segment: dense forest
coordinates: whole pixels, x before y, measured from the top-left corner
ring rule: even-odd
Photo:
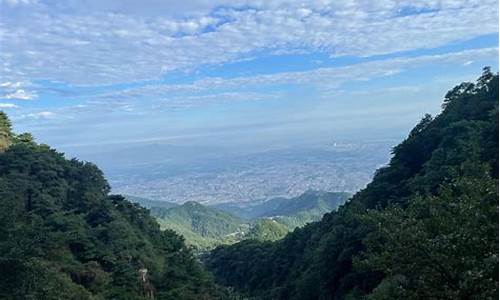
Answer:
[[[120,196],[110,194],[110,188],[99,169],[91,163],[68,159],[47,145],[37,144],[29,133],[15,134],[6,115],[0,111],[0,275],[0,299],[336,299],[498,299],[498,75],[486,68],[476,83],[462,83],[446,94],[442,112],[434,117],[427,115],[418,123],[405,140],[394,148],[390,163],[376,172],[372,182],[335,211],[327,214],[321,220],[296,229],[280,239],[288,230],[268,217],[255,226],[259,232],[250,232],[250,238],[229,246],[220,246],[203,257],[208,273],[185,244],[183,237],[170,230],[163,230],[147,209]],[[327,202],[325,195],[311,209],[330,207],[324,205],[337,205],[346,195],[331,196]],[[299,204],[296,199],[281,206],[271,202],[276,211],[289,210],[293,216]],[[197,204],[189,203],[199,211]]]
[[[334,210],[348,199],[351,194],[340,192],[323,192],[310,190],[294,198],[274,198],[256,203],[226,203],[214,205],[206,205],[192,201],[185,202],[181,205],[130,196],[127,199],[149,209],[152,216],[156,218],[162,229],[170,229],[183,236],[187,245],[192,246],[197,253],[202,253],[212,249],[219,245],[226,244],[233,244],[244,239],[273,240],[281,239],[289,232],[308,223],[320,220],[323,215]]]
[[[302,226],[312,221],[318,221],[326,213],[336,209],[353,195],[345,192],[329,192],[308,190],[298,196],[290,198],[281,197],[273,198],[261,202],[247,203],[235,203],[231,202],[215,204],[214,207],[231,213],[245,219],[274,218],[279,217],[282,223],[286,223],[293,227]]]
[[[63,155],[45,145],[36,144],[28,133],[17,135],[11,132],[10,122],[4,113],[0,113],[0,271],[0,299],[152,299],[220,299],[224,297],[184,243],[183,238],[169,230],[161,231],[159,225],[147,210],[126,200],[121,196],[108,194],[109,187],[100,170],[91,163],[65,159]]]
[[[187,245],[192,246],[198,252],[212,249],[221,244],[229,244],[237,242],[241,234],[246,231],[249,225],[246,221],[238,217],[223,211],[192,201],[189,201],[184,204],[169,208],[163,208],[154,206],[150,209],[151,215],[155,217],[161,228],[173,230],[184,237]]]
[[[244,241],[234,245],[217,247],[206,259],[206,264],[219,281],[253,297],[267,299],[498,299],[498,76],[487,68],[475,83],[461,83],[446,94],[442,112],[434,117],[427,115],[419,122],[404,141],[393,149],[393,156],[389,164],[377,171],[372,182],[336,211],[325,215],[322,220],[298,229],[277,242]]]

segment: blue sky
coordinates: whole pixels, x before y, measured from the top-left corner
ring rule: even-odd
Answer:
[[[32,131],[38,140],[78,155],[78,147],[162,142],[176,144],[208,145],[212,144],[256,148],[325,142],[332,139],[356,139],[402,137],[425,112],[438,113],[444,93],[459,82],[477,78],[483,66],[489,65],[498,71],[498,2],[486,0],[458,1],[288,1],[224,1],[94,0],[78,1],[0,0],[0,108],[10,115],[17,131]]]

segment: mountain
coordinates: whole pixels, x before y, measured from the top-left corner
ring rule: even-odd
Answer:
[[[263,242],[256,240],[246,240],[230,246],[221,246],[212,251],[204,260],[219,282],[256,298],[273,299],[496,299],[498,294],[498,76],[487,68],[475,83],[465,82],[446,93],[442,112],[434,117],[427,115],[413,128],[406,139],[393,149],[393,156],[388,165],[378,170],[370,183],[336,211],[325,215],[320,222],[315,222],[295,230],[277,242]]]
[[[236,204],[231,204],[208,206],[192,201],[173,207],[150,207],[152,216],[156,217],[162,228],[173,230],[185,238],[186,243],[202,251],[208,250],[222,244],[232,244],[244,239],[276,240],[282,237],[289,231],[313,221],[317,221],[326,213],[336,208],[350,196],[346,193],[333,193],[310,191],[294,198],[277,198],[255,205],[241,207]],[[153,204],[150,202],[141,200],[144,205]],[[238,212],[233,216],[232,211]]]
[[[215,205],[218,209],[233,213],[243,218],[252,220],[271,217],[286,225],[292,231],[295,227],[299,227],[313,221],[318,221],[326,213],[336,209],[349,198],[352,194],[340,192],[325,192],[309,190],[297,197],[291,198],[274,198],[266,201],[253,204],[241,203],[226,203]]]
[[[278,240],[282,238],[289,232],[289,228],[285,225],[273,219],[260,219],[253,225],[245,236],[246,239],[254,239],[264,241],[274,241]]]
[[[317,212],[321,216],[325,213],[335,209],[346,201],[351,195],[350,193],[334,192],[322,192],[309,190],[297,197],[291,198],[276,198],[265,202],[254,211],[257,217],[289,216],[293,216],[299,213],[306,212]]]
[[[14,135],[11,131],[7,117],[3,112],[0,116],[0,135],[3,139],[0,154],[0,268],[2,272],[0,279],[0,298],[5,299],[152,299],[221,299],[219,292],[208,275],[178,235],[171,231],[162,231],[156,221],[149,214],[147,210],[129,202],[122,196],[109,194],[110,189],[100,170],[93,164],[72,159],[68,160],[49,146],[36,144],[29,134]]]
[[[136,203],[145,208],[149,209],[153,207],[160,208],[169,208],[177,206],[178,204],[166,201],[152,200],[152,199],[134,196],[128,195],[124,195],[125,198],[129,201],[133,203]]]
[[[158,221],[163,229],[171,229],[185,237],[187,243],[201,249],[208,249],[220,244],[235,242],[238,237],[242,236],[249,226],[245,220],[215,208],[209,207],[193,201],[189,201],[181,205],[170,208],[154,207],[151,208],[151,213]]]

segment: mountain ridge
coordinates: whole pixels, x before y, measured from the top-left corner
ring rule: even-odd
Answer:
[[[254,238],[261,240],[276,240],[283,237],[287,232],[313,221],[319,220],[324,214],[333,210],[346,200],[350,194],[342,193],[310,191],[294,198],[275,198],[252,207],[255,216],[251,218],[246,215],[233,214],[235,205],[227,206],[222,209],[217,205],[204,205],[194,201],[189,201],[177,206],[163,208],[154,206],[150,207],[151,214],[157,219],[163,229],[171,229],[185,237],[187,243],[199,250],[205,251],[221,244],[231,244],[244,239]],[[268,210],[270,206],[273,210]]]
[[[220,246],[205,257],[205,262],[219,282],[258,299],[469,299],[495,299],[498,295],[498,76],[486,68],[475,83],[462,83],[445,94],[442,112],[435,117],[426,114],[404,140],[394,148],[390,163],[377,171],[371,183],[334,212],[326,214],[321,220],[297,229],[280,240],[272,243],[248,240],[229,246]]]
[[[185,244],[180,236],[169,230],[163,232],[147,210],[128,201],[123,196],[110,194],[110,188],[101,171],[93,164],[72,159],[68,160],[60,153],[46,145],[36,144],[29,133],[17,135],[12,132],[7,116],[0,112],[0,135],[8,141],[3,141],[0,155],[0,264],[3,274],[0,278],[0,299],[151,299],[220,299],[225,297]]]
[[[335,209],[339,205],[347,200],[351,195],[350,193],[340,192],[330,192],[309,190],[296,197],[288,198],[282,197],[274,198],[253,204],[254,203],[225,203],[211,205],[217,208],[240,216],[247,219],[255,219],[264,217],[289,216],[302,211],[320,206],[322,208],[326,206],[328,211]]]

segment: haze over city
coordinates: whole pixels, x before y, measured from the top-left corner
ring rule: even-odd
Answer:
[[[437,114],[441,109],[442,97],[454,83],[474,79],[479,68],[498,65],[498,10],[495,1],[177,1],[68,1],[2,0],[1,4],[0,35],[0,108],[7,112],[18,132],[29,131],[41,142],[49,144],[73,157],[95,162],[103,168],[115,190],[134,194],[149,193],[155,197],[178,201],[210,199],[213,192],[175,195],[165,184],[182,181],[174,190],[192,190],[197,185],[209,188],[199,175],[204,174],[220,193],[216,201],[284,195],[295,195],[309,188],[355,191],[367,183],[376,167],[386,163],[391,149],[425,113]],[[309,152],[331,149],[335,143],[351,145],[359,157],[377,151],[361,176],[352,170],[339,170],[339,155],[317,154],[318,167],[300,166]],[[281,158],[279,166],[256,166],[260,172],[242,180],[242,174],[252,173],[252,166],[241,166],[240,157],[267,156],[266,152]],[[251,189],[264,187],[274,191],[253,197]],[[312,168],[316,179],[306,179],[297,174]],[[198,165],[201,159],[217,162],[217,169]],[[289,179],[276,183],[275,176]],[[130,177],[143,188],[131,185]],[[291,186],[301,187],[290,193]],[[282,154],[294,152],[290,157]]]

